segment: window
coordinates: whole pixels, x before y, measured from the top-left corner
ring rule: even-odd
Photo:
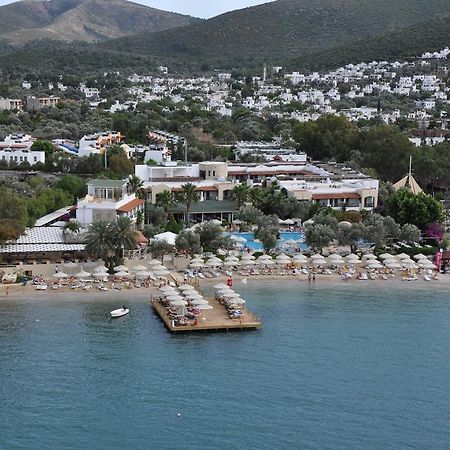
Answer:
[[[375,205],[375,198],[373,196],[369,196],[364,199],[364,207],[369,208],[373,208]]]

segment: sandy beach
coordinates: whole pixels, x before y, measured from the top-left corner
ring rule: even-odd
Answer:
[[[104,299],[123,299],[129,301],[146,299],[150,300],[152,296],[158,294],[158,287],[154,286],[138,288],[132,287],[119,290],[110,288],[106,291],[99,291],[95,285],[89,290],[73,289],[69,286],[64,286],[57,290],[49,289],[45,291],[38,291],[30,282],[26,287],[21,284],[0,285],[0,299],[18,298],[34,300],[51,299],[85,298],[90,300],[100,301]],[[426,281],[420,277],[415,281],[404,281],[400,275],[390,277],[386,280],[381,279],[373,280],[361,280],[355,279],[345,280],[338,274],[327,275],[317,274],[315,282],[310,283],[316,286],[332,284],[360,287],[366,286],[372,289],[379,285],[390,285],[407,289],[419,286],[433,288],[450,286],[450,276],[440,275],[438,280]],[[234,287],[244,286],[243,282],[245,278],[248,284],[260,282],[276,282],[281,284],[286,281],[308,284],[308,275],[296,275],[281,276],[271,275],[257,275],[249,277],[244,277],[237,275],[233,275],[233,283]],[[226,282],[227,276],[222,275],[218,277],[202,279],[195,285],[201,290],[215,284]]]

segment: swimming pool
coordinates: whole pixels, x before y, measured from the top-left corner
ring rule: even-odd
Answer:
[[[296,249],[307,250],[308,246],[304,242],[304,233],[300,232],[280,232],[280,238],[278,241],[277,248],[289,250],[290,249]],[[255,241],[254,233],[250,232],[234,232],[229,234],[239,239],[243,246],[251,249],[257,251],[263,251],[264,249],[262,243],[258,241]]]

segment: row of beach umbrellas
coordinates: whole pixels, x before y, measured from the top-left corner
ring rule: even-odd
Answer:
[[[385,267],[392,269],[419,269],[417,268],[431,269],[435,267],[433,263],[423,254],[414,255],[414,260],[404,253],[397,255],[393,255],[386,253],[380,255],[381,263],[374,254],[365,254],[361,258],[355,254],[351,254],[344,257],[338,254],[333,254],[327,257],[319,254],[315,254],[309,258],[302,254],[297,254],[292,257],[285,254],[280,254],[275,259],[265,253],[257,258],[247,252],[240,260],[235,256],[227,256],[223,261],[215,256],[209,258],[205,261],[202,257],[198,256],[191,261],[190,268],[218,267],[230,267],[259,265],[266,266],[295,264],[302,265],[310,264],[317,267],[324,266],[339,266],[348,265],[352,266],[361,265],[370,269],[381,269]]]
[[[160,261],[152,260],[147,263],[149,267],[142,264],[132,267],[131,269],[124,265],[121,265],[114,267],[114,276],[124,278],[146,278],[153,275],[160,277],[167,275],[170,272],[162,265]],[[88,272],[83,269],[83,265],[81,265],[80,272],[76,273],[74,276],[79,279],[85,279],[91,277],[104,279],[103,278],[109,277],[108,268],[102,264],[101,264],[93,268],[92,272]],[[60,279],[65,279],[73,276],[61,271],[56,272],[53,277]],[[65,267],[72,268],[79,266],[75,263],[71,262],[64,265]]]
[[[192,285],[184,284],[177,288],[170,286],[164,286],[158,290],[162,297],[169,302],[170,305],[176,307],[185,307],[189,304],[200,310],[209,310],[214,309],[208,302]]]

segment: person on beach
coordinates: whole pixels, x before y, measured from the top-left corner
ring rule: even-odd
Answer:
[[[316,275],[314,272],[313,276],[313,280],[312,278],[314,284],[316,281]]]
[[[308,275],[308,280],[309,284],[311,284],[312,278],[312,276],[310,272]]]

